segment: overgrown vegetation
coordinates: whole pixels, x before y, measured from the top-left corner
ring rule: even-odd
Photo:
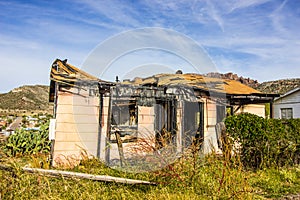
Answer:
[[[40,153],[49,153],[50,151],[50,143],[51,143],[48,139],[48,134],[49,122],[46,123],[40,127],[40,130],[33,130],[29,131],[22,129],[18,130],[13,134],[8,137],[6,142],[4,146],[3,147],[3,152],[10,156],[22,155],[26,154],[28,155]]]
[[[204,158],[197,156],[197,160],[190,154],[162,170],[150,173],[142,173],[136,174],[117,171],[107,167],[96,159],[83,160],[79,165],[69,170],[80,172],[146,180],[157,182],[158,186],[142,185],[128,185],[113,183],[108,183],[75,179],[55,178],[34,174],[24,173],[21,168],[26,163],[32,165],[37,161],[28,156],[24,158],[19,157],[9,158],[5,164],[11,167],[11,170],[0,170],[0,194],[3,199],[260,199],[281,197],[288,194],[295,194],[300,192],[300,168],[294,168],[268,169],[255,171],[245,171],[236,161],[236,165],[232,165],[222,157],[211,155]]]
[[[47,177],[39,174],[33,174],[27,173],[22,170],[23,165],[29,165],[33,167],[49,168],[48,153],[25,153],[5,154],[0,150],[0,199],[165,199],[257,199],[276,198],[292,194],[299,194],[300,190],[300,167],[293,162],[288,165],[246,165],[243,155],[251,152],[254,157],[258,160],[255,156],[259,156],[251,151],[246,151],[240,150],[241,154],[234,156],[230,154],[226,154],[219,156],[213,153],[210,155],[204,156],[193,148],[174,163],[167,166],[163,169],[153,172],[137,173],[138,174],[115,170],[108,167],[97,159],[83,159],[80,164],[66,170],[93,174],[106,175],[150,181],[158,183],[158,186],[146,185],[128,185],[113,183],[108,183],[85,180]],[[252,144],[251,148],[257,148],[264,143],[259,141],[266,138],[268,136],[260,136],[263,132],[256,123],[264,120],[248,114],[241,116],[234,117],[229,121],[241,127],[245,125],[250,130],[242,140],[255,139],[247,134],[256,134],[257,139],[255,143],[244,143],[248,145]],[[282,128],[287,128],[287,130],[279,129],[276,134],[282,131],[286,134],[290,131],[298,131],[298,120],[283,123]],[[285,150],[286,155],[290,155],[291,151]],[[1,143],[2,146],[6,146],[8,141]],[[299,140],[295,138],[296,144],[299,145]],[[249,123],[255,125],[251,128],[249,128]],[[277,143],[281,145],[284,140]],[[248,157],[249,162],[254,162]],[[273,124],[274,128],[279,124]],[[234,124],[230,125],[233,130]],[[242,125],[244,119],[246,123]],[[258,170],[253,170],[252,166]],[[242,121],[233,121],[238,119]],[[243,116],[243,120],[239,119]],[[47,128],[43,130],[47,132]],[[258,166],[263,169],[256,168]],[[245,131],[248,129],[244,127]],[[268,148],[272,149],[276,147]]]
[[[240,155],[242,162],[245,167],[256,168],[275,167],[288,166],[292,166],[300,163],[300,119],[290,119],[286,120],[274,119],[265,119],[253,114],[245,113],[228,117],[225,121],[227,132],[234,140],[235,144],[239,144],[239,147],[235,149],[236,155]]]

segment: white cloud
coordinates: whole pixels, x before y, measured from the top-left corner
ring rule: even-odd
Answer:
[[[206,0],[207,5],[208,9],[208,12],[211,18],[216,21],[216,22],[219,26],[224,33],[224,23],[222,18],[219,13],[219,12],[215,7],[215,6],[210,0]]]
[[[84,1],[78,1],[78,3],[88,6],[90,10],[91,9],[99,14],[103,15],[107,18],[111,20],[115,23],[119,25],[123,24],[124,25],[126,26],[137,27],[141,25],[138,19],[137,19],[133,16],[138,16],[138,14],[135,9],[133,9],[129,2],[125,3],[121,1],[101,1],[91,0],[88,0]]]
[[[232,12],[239,9],[244,9],[250,7],[257,6],[265,3],[270,1],[272,0],[236,0],[238,1],[233,1],[232,3],[230,12]]]
[[[28,40],[17,37],[15,37],[3,34],[0,33],[0,39],[1,37],[0,43],[0,47],[2,47],[4,48],[13,46],[17,48],[32,49],[40,49],[41,45],[35,41],[28,41]]]
[[[41,76],[48,81],[48,76],[40,74],[48,74],[49,64],[56,58],[69,58],[69,62],[79,67],[88,53],[100,42],[122,31],[138,28],[156,26],[169,28],[184,33],[209,49],[215,62],[220,70],[224,71],[229,70],[240,73],[245,73],[254,78],[265,80],[277,77],[300,76],[298,70],[300,62],[300,34],[299,36],[300,26],[299,12],[293,1],[250,0],[230,0],[221,2],[216,0],[184,0],[180,1],[168,0],[147,0],[138,2],[112,1],[98,1],[94,0],[78,1],[61,1],[58,7],[55,2],[41,2],[37,4],[26,2],[0,1],[0,38],[0,49],[1,57],[6,58],[0,60],[1,66],[8,66],[9,70],[2,73],[11,73],[11,69],[22,71],[24,66],[32,72],[32,76]],[[124,40],[115,45],[118,51],[129,43]],[[183,49],[189,46],[178,39],[178,49]],[[161,42],[167,41],[175,38],[162,37]],[[28,80],[18,76],[19,80],[15,80],[23,83]],[[10,81],[2,75],[2,80]],[[40,81],[39,77],[31,80]],[[47,68],[38,69],[42,65]]]

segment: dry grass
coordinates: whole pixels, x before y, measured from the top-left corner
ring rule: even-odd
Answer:
[[[7,157],[1,153],[0,162],[1,165],[9,166],[11,170],[0,169],[0,199],[164,199],[258,199],[275,198],[290,194],[300,193],[300,167],[273,169],[268,169],[257,171],[245,171],[240,163],[239,159],[233,160],[229,157],[224,157],[213,154],[206,156],[202,156],[192,148],[174,163],[154,172],[132,173],[111,169],[96,159],[83,159],[78,166],[73,166],[67,170],[86,173],[106,175],[151,181],[159,183],[159,186],[133,185],[128,185],[113,183],[108,183],[86,180],[59,178],[48,177],[36,174],[25,173],[20,169],[26,164],[30,164],[34,167],[48,167],[47,155],[40,155],[24,157]]]

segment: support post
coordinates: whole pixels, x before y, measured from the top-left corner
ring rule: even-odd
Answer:
[[[120,158],[120,166],[122,167],[124,163],[125,159],[124,154],[122,143],[121,137],[119,131],[117,131],[115,132],[116,140],[117,144]]]
[[[56,119],[57,112],[58,96],[59,84],[56,82],[54,82],[55,86],[54,85],[55,89],[54,98],[53,115],[53,118]],[[50,164],[52,167],[54,163],[53,162],[53,158],[55,142],[55,139],[53,139],[51,140],[50,153]]]
[[[111,106],[112,102],[112,89],[111,87],[109,101],[108,114],[107,123],[106,140],[106,145],[109,146],[110,144],[110,140],[111,136],[110,138],[111,130],[111,118],[112,113],[111,108],[112,110],[112,104]],[[109,148],[105,148],[105,157],[106,163],[109,163],[110,161],[110,148],[108,147]]]
[[[230,106],[230,115],[233,116],[234,114],[234,110],[233,106]]]
[[[274,118],[273,107],[273,100],[271,100],[270,103],[270,117],[271,119]]]
[[[98,91],[100,95],[99,100],[99,118],[98,133],[98,139],[97,152],[97,156],[100,160],[101,148],[101,139],[102,129],[102,125],[103,121],[102,123],[103,107],[103,95],[100,90],[101,89],[99,85],[98,86],[99,91]]]

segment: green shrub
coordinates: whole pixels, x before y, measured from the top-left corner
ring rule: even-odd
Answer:
[[[296,164],[299,164],[300,158],[300,119],[290,119],[286,120],[276,119],[265,119],[256,115],[248,113],[243,113],[243,114],[231,116],[225,119],[225,121],[227,132],[234,140],[234,142],[239,143],[241,146],[238,152],[241,156],[241,160],[244,166],[254,168],[289,166]]]
[[[27,154],[42,153],[46,153],[50,152],[50,147],[51,141],[49,141],[48,136],[49,123],[47,123],[41,126],[39,131],[27,131],[23,129],[18,130],[13,134],[9,136],[4,146],[4,151],[7,155],[12,156]]]

